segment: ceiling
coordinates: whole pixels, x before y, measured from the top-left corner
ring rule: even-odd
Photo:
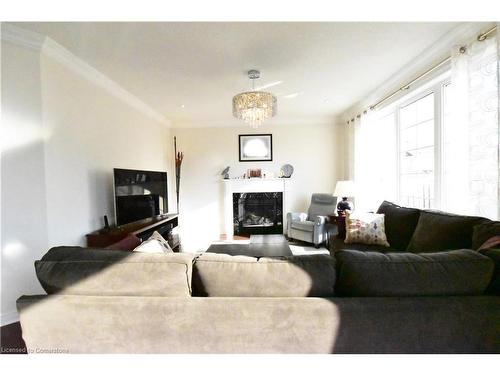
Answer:
[[[261,70],[261,78],[257,83],[257,87],[279,82],[266,90],[278,96],[278,115],[270,123],[279,124],[332,122],[349,107],[366,96],[459,23],[341,23],[203,23],[199,22],[171,23],[105,23],[91,22],[87,23],[16,23],[19,27],[45,34],[105,74],[167,118],[177,127],[206,126],[228,126],[242,123],[232,117],[231,100],[236,93],[247,90],[251,87],[245,71],[253,68]]]

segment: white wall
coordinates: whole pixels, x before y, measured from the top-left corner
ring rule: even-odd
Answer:
[[[15,301],[20,295],[43,293],[36,278],[33,265],[52,245],[81,245],[85,243],[84,235],[103,226],[102,215],[113,218],[112,167],[118,167],[169,171],[169,182],[173,181],[173,155],[170,129],[136,106],[132,105],[108,89],[109,83],[100,85],[77,72],[82,66],[78,64],[72,69],[39,51],[21,47],[2,41],[2,108],[1,209],[2,293],[1,324],[7,324],[17,319]],[[174,199],[170,199],[169,207],[175,212]],[[170,183],[169,193],[175,189]]]
[[[293,191],[289,196],[291,208],[295,211],[303,211],[307,210],[312,193],[319,192],[333,193],[336,181],[343,178],[344,171],[343,150],[343,129],[333,124],[316,124],[269,126],[264,125],[256,131],[247,126],[235,127],[172,129],[173,135],[177,136],[178,149],[184,152],[181,180],[180,215],[180,228],[183,250],[189,252],[206,250],[212,240],[217,240],[224,231],[223,208],[223,186],[220,173],[227,166],[231,166],[230,175],[234,177],[242,174],[249,168],[259,168],[278,174],[281,166],[286,163],[292,164],[295,169],[292,186]],[[273,162],[238,162],[238,134],[269,133],[273,134]]]
[[[103,226],[102,215],[113,217],[112,188],[112,167],[167,170],[169,174],[169,209],[176,212],[172,138],[177,135],[179,149],[185,153],[182,172],[180,221],[184,249],[188,251],[203,250],[223,232],[223,187],[219,173],[229,164],[232,176],[244,173],[247,168],[257,167],[277,173],[282,164],[289,163],[295,166],[293,195],[289,197],[292,208],[298,211],[306,210],[313,192],[333,192],[336,180],[343,178],[343,129],[334,125],[311,124],[264,127],[258,131],[273,134],[274,162],[256,163],[238,163],[238,134],[254,133],[249,127],[226,128],[169,129],[147,110],[146,105],[135,100],[102,78],[93,79],[92,68],[83,73],[78,69],[86,69],[85,64],[64,51],[62,59],[50,53],[11,44],[2,40],[2,71],[1,240],[1,324],[7,324],[17,319],[15,301],[20,295],[43,293],[35,276],[33,262],[44,254],[51,245],[84,245],[84,235]]]
[[[2,152],[1,159],[1,325],[17,319],[15,300],[23,293],[44,293],[35,278],[33,263],[47,250],[48,242],[46,206],[46,196],[44,162],[44,146],[41,101],[40,72],[39,66],[40,56],[36,51],[14,46],[7,43],[2,43],[2,55],[1,74],[2,78],[1,103],[2,112],[1,135]]]
[[[45,153],[48,218],[48,237],[50,246],[66,244],[85,245],[84,234],[103,226],[103,215],[107,214],[109,219],[113,222],[113,182],[112,171],[114,167],[166,171],[170,179],[174,175],[170,163],[172,157],[170,129],[148,117],[71,71],[50,57],[42,55],[41,64],[43,111],[43,121],[47,135]],[[168,207],[175,209],[171,202]]]

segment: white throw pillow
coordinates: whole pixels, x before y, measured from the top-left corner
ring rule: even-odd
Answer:
[[[362,212],[352,212],[346,211],[346,236],[345,243],[356,243],[389,247],[390,245],[387,240],[385,232],[385,215],[383,214],[366,213]]]
[[[149,239],[145,241],[140,245],[133,250],[134,252],[153,253],[173,253],[173,251],[166,240],[156,230],[149,238]]]

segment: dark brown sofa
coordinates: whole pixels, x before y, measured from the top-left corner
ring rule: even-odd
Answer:
[[[376,263],[393,258],[415,258],[416,254],[435,253],[445,253],[439,258],[453,262],[457,250],[471,249],[493,260],[495,265],[492,278],[486,291],[487,294],[495,294],[500,295],[500,249],[480,249],[483,244],[492,237],[500,235],[500,222],[480,217],[458,215],[435,210],[421,210],[413,208],[402,207],[384,200],[376,212],[385,215],[385,230],[390,247],[362,244],[346,244],[343,239],[335,238],[331,241],[331,251],[337,258],[358,257],[362,256]],[[382,278],[395,276],[394,271],[384,272]],[[464,267],[472,267],[472,262],[465,262]],[[365,253],[356,255],[350,251]],[[462,273],[471,273],[464,269]],[[383,258],[380,253],[388,255]],[[340,261],[338,268],[343,267]]]
[[[495,235],[500,235],[500,222],[494,221],[480,217],[457,215],[435,210],[425,210],[403,207],[384,200],[377,212],[385,215],[385,230],[390,247],[360,244],[345,244],[342,239],[334,238],[331,242],[331,251],[348,250],[374,251],[381,252],[410,252],[414,253],[435,252],[462,249],[472,249],[477,250],[486,240]]]

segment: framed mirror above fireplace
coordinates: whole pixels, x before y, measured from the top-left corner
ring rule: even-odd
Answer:
[[[273,161],[272,140],[272,134],[243,134],[239,136],[239,161],[242,162]]]

